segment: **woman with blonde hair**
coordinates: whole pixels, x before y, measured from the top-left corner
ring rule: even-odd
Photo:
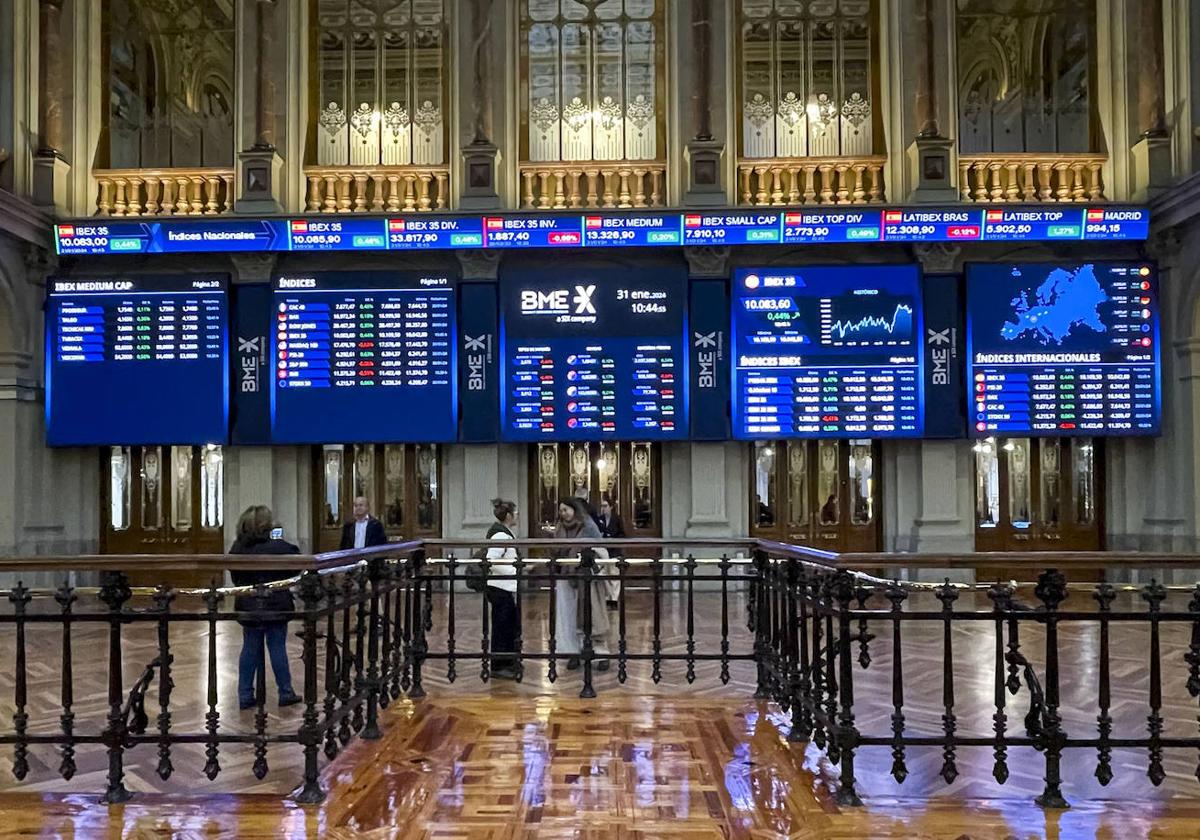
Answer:
[[[239,660],[238,689],[239,707],[244,710],[254,707],[265,699],[255,696],[258,674],[265,669],[264,641],[269,654],[277,688],[280,708],[302,702],[293,689],[286,647],[287,619],[257,620],[252,618],[239,620],[243,630],[243,645]],[[300,554],[297,546],[282,539],[282,529],[276,529],[271,509],[262,504],[246,508],[239,519],[236,539],[230,549],[229,554],[277,555]],[[270,589],[262,602],[255,594],[239,595],[235,600],[235,610],[241,613],[286,613],[294,610],[294,598],[287,588]],[[230,570],[234,586],[255,586],[293,577],[297,573],[266,570]]]

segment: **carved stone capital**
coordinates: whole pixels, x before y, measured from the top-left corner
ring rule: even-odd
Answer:
[[[722,278],[728,276],[730,251],[729,246],[696,246],[684,248],[684,256],[689,266],[689,275],[694,278]]]
[[[496,280],[498,276],[498,271],[502,256],[502,252],[496,251],[464,249],[454,252],[460,266],[462,280]]]
[[[58,271],[59,259],[57,254],[39,245],[25,242],[22,249],[27,279],[32,284],[40,286],[44,285],[46,277]]]
[[[234,270],[234,284],[246,284],[270,282],[277,262],[277,255],[272,253],[247,253],[230,255]]]
[[[932,242],[934,243],[918,243],[913,246],[914,253],[926,273],[956,273],[961,267],[962,250],[960,245],[950,243]]]

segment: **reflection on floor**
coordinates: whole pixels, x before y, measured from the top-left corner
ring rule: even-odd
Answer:
[[[1029,749],[1011,751],[1012,779],[1003,788],[992,781],[990,748],[959,751],[960,780],[948,787],[938,779],[940,748],[908,751],[909,779],[900,787],[887,774],[891,758],[886,748],[863,748],[858,764],[865,808],[838,810],[829,792],[837,773],[815,749],[787,743],[787,718],[771,706],[753,701],[753,672],[746,664],[734,665],[732,685],[720,688],[714,666],[701,664],[695,686],[686,685],[682,665],[669,665],[657,687],[642,664],[632,666],[630,686],[617,687],[612,671],[598,680],[598,700],[578,700],[579,675],[567,674],[551,687],[540,664],[531,666],[529,683],[480,685],[471,663],[462,662],[454,685],[447,684],[442,664],[430,667],[428,700],[395,704],[383,717],[385,738],[375,743],[357,742],[323,772],[330,796],[324,807],[304,811],[280,798],[299,775],[297,751],[273,749],[267,783],[254,783],[247,753],[223,752],[224,773],[211,785],[199,773],[203,757],[180,750],[177,775],[165,785],[152,774],[153,750],[134,764],[130,788],[145,792],[124,808],[98,808],[94,796],[0,795],[0,823],[8,833],[47,837],[360,837],[426,840],[516,838],[924,838],[940,840],[1030,838],[1167,838],[1200,836],[1200,788],[1193,777],[1196,755],[1168,751],[1168,782],[1156,789],[1146,780],[1144,751],[1116,750],[1114,784],[1104,789],[1094,781],[1094,752],[1069,752],[1063,769],[1072,810],[1046,813],[1031,802],[1041,786],[1042,757]],[[954,636],[960,734],[989,734],[992,714],[991,625],[980,623]],[[941,626],[935,623],[905,634],[908,726],[916,733],[941,732]],[[1146,731],[1146,632],[1132,626],[1113,630],[1116,732],[1133,735]],[[1095,731],[1095,634],[1088,629],[1064,628],[1064,718],[1071,733]],[[890,712],[890,628],[878,625],[870,670],[855,670],[858,724],[864,732],[885,733]],[[1195,732],[1195,702],[1186,693],[1185,630],[1164,627],[1164,691],[1169,734]],[[54,752],[37,747],[31,779],[44,789],[73,792],[102,790],[103,754],[93,748],[83,780],[53,783]],[[47,702],[57,696],[56,643],[47,635],[37,672]],[[203,689],[197,658],[181,662],[178,695]],[[673,650],[681,647],[682,611],[674,604],[664,612]],[[86,705],[103,712],[102,672],[90,673]],[[181,659],[201,653],[203,637],[180,634]],[[526,636],[536,636],[544,621],[536,604],[527,615]],[[1033,631],[1022,634],[1023,647],[1034,660],[1043,638]],[[249,729],[251,718],[225,707],[230,729]],[[1020,696],[1007,710],[1015,730],[1027,706]],[[701,595],[697,611],[714,616],[716,596]],[[459,638],[459,650],[478,650],[478,634]],[[644,645],[647,628],[638,622],[630,644]],[[463,608],[457,617],[466,633],[474,612]],[[701,650],[716,642],[711,628],[703,631]],[[222,646],[236,654],[236,628]],[[743,628],[733,647],[744,650],[748,639]],[[57,721],[37,721],[46,730]]]

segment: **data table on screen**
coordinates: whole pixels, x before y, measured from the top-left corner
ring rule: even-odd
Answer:
[[[229,392],[227,278],[222,275],[158,275],[114,278],[50,278],[46,324],[47,439],[50,445],[130,445],[223,443],[227,438]]]
[[[515,441],[595,440],[600,439],[671,440],[687,438],[687,358],[683,348],[686,325],[686,274],[682,271],[538,271],[506,277],[501,284],[501,394],[502,438]]]
[[[442,442],[456,439],[455,293],[449,277],[411,272],[334,272],[281,276],[274,281],[272,347],[273,375],[271,440],[278,443],[363,442]]]
[[[914,266],[883,266],[744,269],[735,273],[731,308],[734,351],[732,409],[735,438],[748,439],[803,437],[919,437],[923,430],[922,310],[918,271]]]
[[[968,372],[971,430],[975,436],[1013,435],[1100,436],[1155,435],[1160,430],[1159,306],[1156,268],[1150,263],[1089,261],[1069,264],[971,264],[967,268]]]

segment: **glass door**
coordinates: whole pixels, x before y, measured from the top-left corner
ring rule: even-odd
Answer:
[[[178,446],[114,446],[101,450],[101,488],[102,510],[101,551],[110,554],[186,554],[223,552],[224,499],[223,448],[215,444],[202,447]]]
[[[987,438],[974,444],[975,469],[976,548],[980,551],[1102,550],[1103,544],[1101,459],[1098,450],[1102,442],[1089,438]]]
[[[360,496],[366,498],[371,514],[382,522],[388,538],[395,541],[419,538],[437,538],[441,536],[440,451],[436,444],[328,444],[315,448],[313,464],[315,543],[318,551],[331,551],[340,548],[343,524],[352,520],[353,499]]]
[[[840,552],[880,550],[879,498],[881,489],[875,472],[879,462],[878,443],[868,440],[782,440],[755,442],[752,446],[750,520],[750,535]]]
[[[659,444],[648,442],[605,442],[535,443],[530,450],[530,488],[531,536],[554,536],[559,498],[574,496],[585,500],[594,512],[599,512],[602,502],[607,501],[622,519],[627,537],[658,537],[662,536],[661,453]]]

